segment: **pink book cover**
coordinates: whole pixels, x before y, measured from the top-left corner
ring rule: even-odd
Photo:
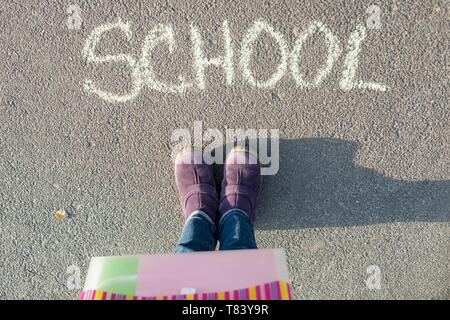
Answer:
[[[291,287],[289,281],[284,249],[252,249],[248,250],[220,251],[132,256],[110,257],[95,257],[91,259],[85,285],[80,298],[89,300],[120,299],[188,299],[192,300],[209,299],[242,299],[246,300],[273,299],[291,299]]]

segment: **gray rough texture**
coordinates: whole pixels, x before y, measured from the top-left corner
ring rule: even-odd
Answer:
[[[170,252],[176,242],[183,224],[170,157],[170,135],[175,128],[192,128],[194,120],[203,120],[206,128],[279,128],[281,137],[279,174],[265,178],[256,227],[256,237],[260,247],[282,247],[286,249],[296,299],[332,298],[447,299],[449,284],[450,115],[448,101],[448,1],[378,1],[382,12],[382,30],[369,30],[361,52],[357,78],[386,83],[391,88],[386,92],[359,90],[344,92],[338,86],[344,59],[343,54],[319,89],[298,89],[288,72],[274,90],[253,88],[246,84],[237,66],[234,86],[225,87],[223,69],[208,68],[205,90],[192,89],[181,95],[164,94],[145,88],[135,101],[119,104],[107,103],[83,91],[82,81],[91,78],[108,90],[126,90],[130,84],[128,69],[114,64],[96,67],[82,60],[81,52],[87,37],[96,26],[121,18],[132,23],[133,39],[129,42],[119,33],[109,35],[102,42],[98,53],[130,52],[138,56],[145,36],[157,23],[171,23],[176,31],[177,48],[171,56],[163,46],[155,51],[156,72],[164,81],[176,80],[180,71],[192,80],[192,59],[189,31],[191,21],[200,27],[209,56],[220,54],[222,42],[220,26],[226,18],[232,31],[236,57],[244,34],[257,18],[265,19],[284,35],[291,49],[296,31],[305,29],[312,21],[322,21],[339,37],[342,48],[356,24],[367,19],[366,9],[373,1],[71,1],[2,1],[0,12],[0,245],[1,259],[0,298],[36,299],[77,298],[78,291],[66,288],[68,265],[78,265],[84,278],[90,256]],[[272,74],[278,57],[270,38],[261,38],[252,67],[259,78]],[[322,42],[305,46],[304,61],[313,71],[326,58],[326,49]],[[66,7],[76,2],[82,9],[83,24],[80,30],[68,30],[66,26]],[[366,288],[366,268],[370,265],[380,266],[382,279],[380,291]],[[52,215],[61,208],[68,212],[69,218],[57,222]]]

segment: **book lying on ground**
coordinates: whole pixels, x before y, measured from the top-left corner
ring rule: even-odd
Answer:
[[[249,250],[220,251],[130,256],[95,257],[91,259],[84,288],[79,299],[86,300],[171,300],[175,299],[198,300],[289,300],[293,297],[289,280],[284,249],[253,249]]]

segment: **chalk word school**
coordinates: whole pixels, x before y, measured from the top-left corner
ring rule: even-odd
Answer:
[[[118,21],[104,24],[94,28],[86,40],[81,56],[89,63],[96,64],[121,63],[129,66],[132,82],[129,92],[122,94],[106,91],[101,86],[89,78],[85,79],[83,85],[86,92],[97,96],[105,101],[117,103],[135,100],[144,86],[163,93],[181,94],[190,89],[205,90],[208,66],[222,67],[224,73],[226,86],[234,86],[236,69],[241,73],[244,80],[249,86],[260,89],[273,89],[282,78],[289,73],[298,88],[318,88],[331,72],[334,65],[342,54],[344,66],[339,82],[339,87],[344,91],[363,89],[385,92],[389,87],[385,84],[362,80],[358,74],[358,64],[362,44],[367,34],[365,26],[361,24],[357,25],[349,37],[345,49],[341,47],[340,41],[324,23],[316,21],[310,24],[303,32],[299,34],[291,50],[282,33],[278,32],[267,22],[263,20],[257,20],[249,28],[243,37],[239,52],[235,52],[229,26],[226,20],[222,23],[223,54],[212,57],[205,52],[201,33],[197,26],[190,25],[190,41],[192,45],[194,81],[188,82],[185,76],[180,74],[176,83],[169,83],[161,81],[155,73],[151,59],[151,52],[158,46],[165,46],[171,55],[176,48],[175,31],[170,24],[160,24],[154,27],[145,38],[143,43],[140,58],[128,53],[110,54],[101,55],[96,52],[96,47],[104,35],[114,29],[124,33],[128,42],[132,39],[131,22]],[[251,68],[251,61],[256,41],[263,34],[269,35],[277,45],[280,57],[275,70],[269,79],[260,79]],[[327,57],[322,66],[317,69],[313,78],[307,80],[301,69],[301,53],[307,39],[317,33],[324,38],[327,48]]]

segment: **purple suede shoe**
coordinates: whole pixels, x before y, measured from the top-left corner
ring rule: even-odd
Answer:
[[[255,154],[242,147],[234,147],[228,155],[225,162],[224,169],[219,207],[219,218],[232,209],[238,209],[246,213],[250,219],[254,224],[256,217],[255,209],[256,211],[257,200],[261,184],[261,170]]]
[[[186,220],[191,216],[193,212],[200,211],[206,214],[210,219],[212,223],[216,222],[218,203],[218,198],[212,166],[205,163],[203,159],[203,153],[201,149],[195,148],[188,148],[179,153],[175,160],[175,172],[176,184],[181,197],[181,203],[184,216]]]

